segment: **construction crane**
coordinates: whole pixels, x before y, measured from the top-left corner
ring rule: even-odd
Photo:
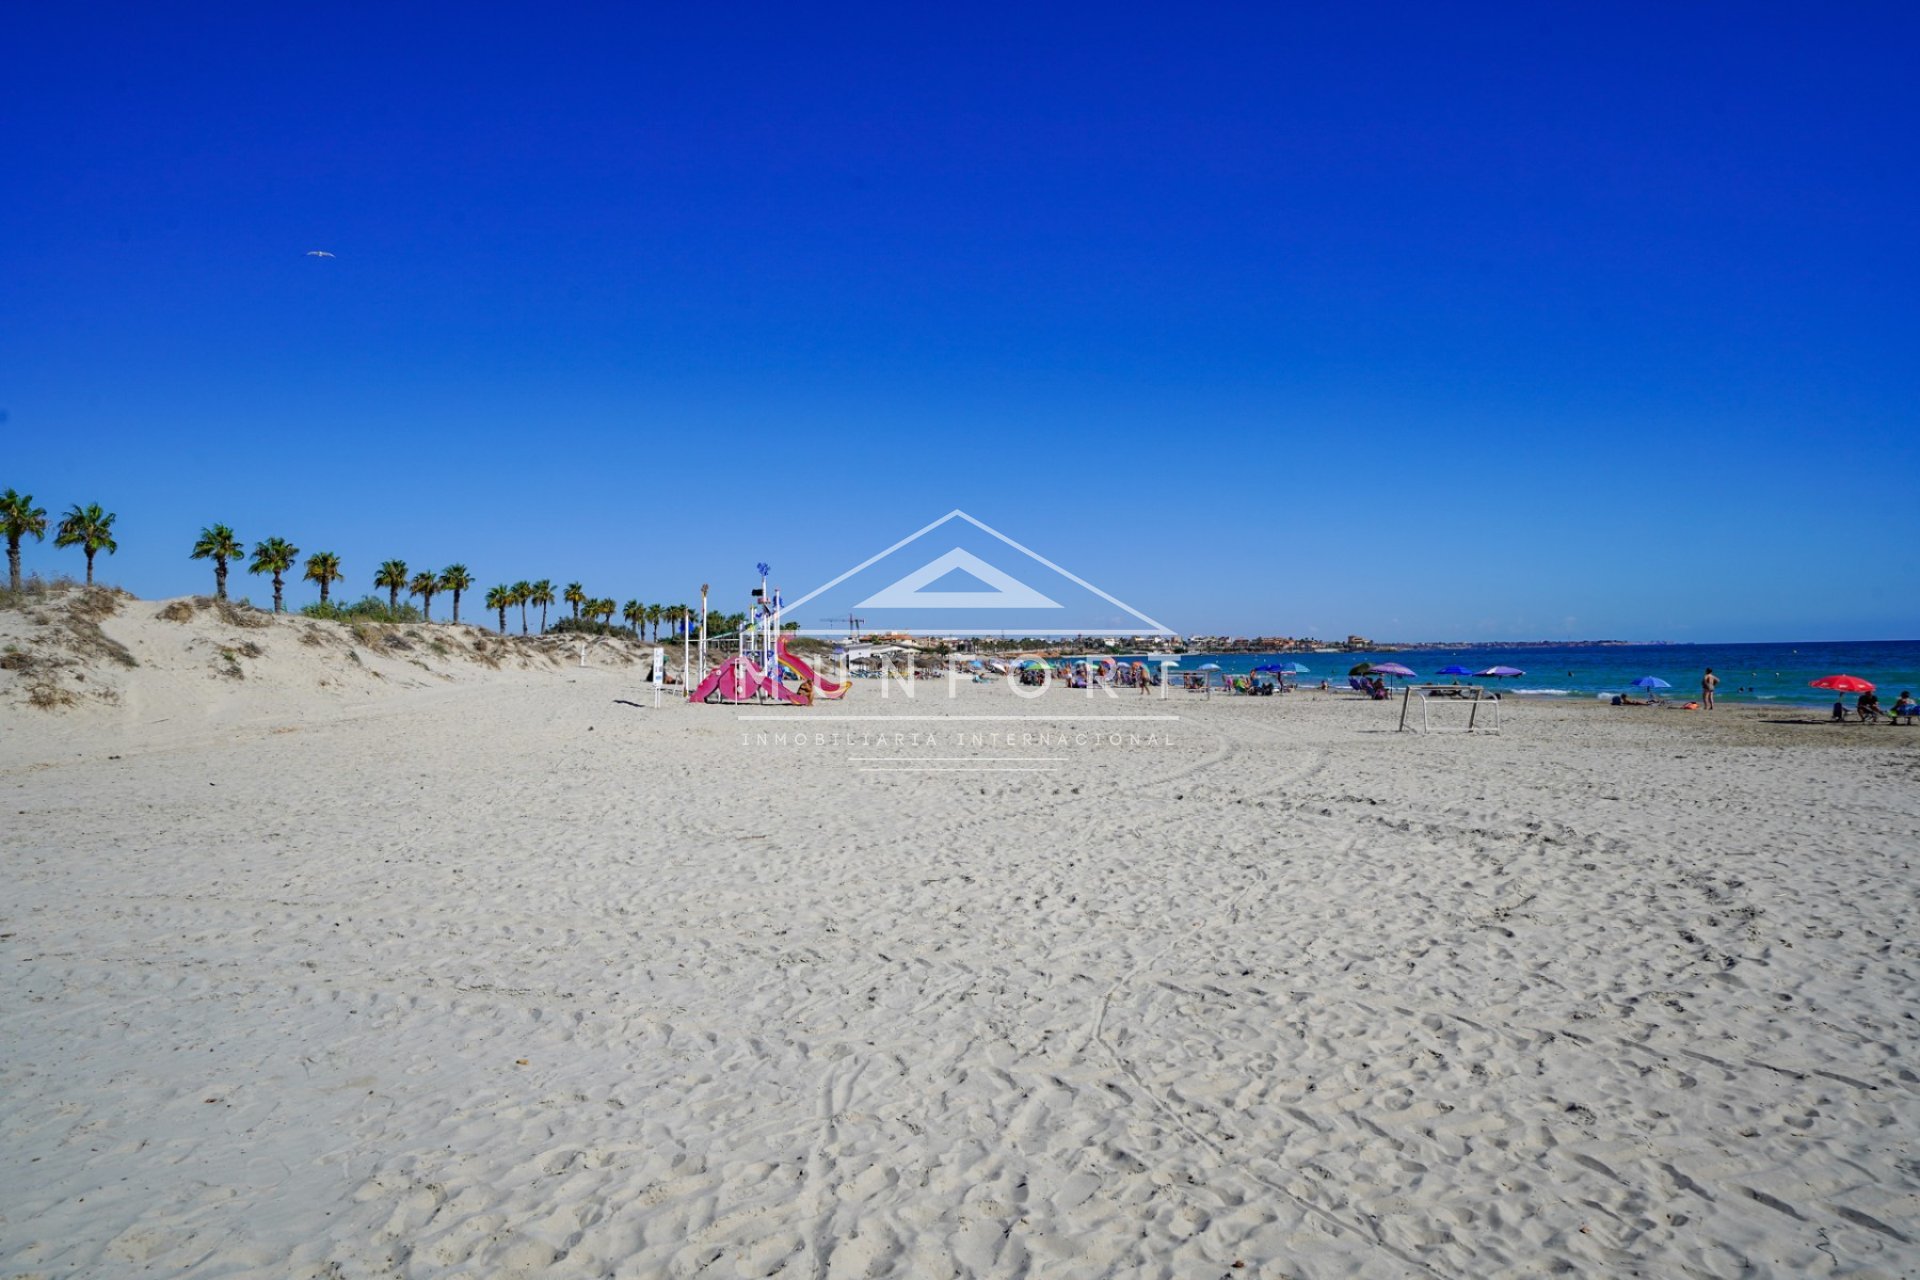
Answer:
[[[849,614],[843,617],[838,616],[822,618],[819,621],[838,627],[841,623],[845,623],[848,639],[857,638],[861,624],[866,620]]]

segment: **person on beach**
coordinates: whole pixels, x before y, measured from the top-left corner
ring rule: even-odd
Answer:
[[[1712,668],[1707,668],[1702,678],[1702,703],[1706,709],[1715,709],[1715,693],[1719,680]]]
[[[1897,723],[1903,717],[1911,724],[1916,714],[1920,714],[1920,703],[1917,703],[1910,691],[1903,691],[1891,708],[1892,723]]]

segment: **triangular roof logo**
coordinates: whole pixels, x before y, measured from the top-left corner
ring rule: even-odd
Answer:
[[[801,622],[804,630],[824,635],[895,630],[954,635],[1175,634],[1161,623],[957,508],[783,607],[783,615]],[[832,607],[849,626],[812,626],[817,619],[805,614]],[[925,560],[923,541],[940,548],[939,553]]]
[[[1063,605],[960,547],[955,548],[856,604],[857,609],[908,608],[1034,608],[1059,609]],[[990,586],[992,590],[955,591],[926,589],[931,584],[957,571]]]

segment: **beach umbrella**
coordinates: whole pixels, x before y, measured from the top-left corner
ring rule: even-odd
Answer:
[[[1282,669],[1292,674],[1302,674],[1309,673],[1311,669],[1304,664],[1295,661],[1292,661],[1282,664]]]
[[[1373,664],[1367,662],[1363,662],[1351,668],[1348,673],[1350,677],[1355,676],[1363,676],[1371,674],[1374,669]]]
[[[1216,671],[1221,669],[1220,664],[1216,663],[1207,663],[1201,665],[1197,670],[1206,671]]]
[[[1662,679],[1650,675],[1639,678],[1631,683],[1636,687],[1650,691],[1656,689],[1671,688],[1670,684]]]
[[[1391,662],[1372,665],[1373,674],[1383,674],[1393,677],[1413,678],[1417,673],[1402,664]]]
[[[1265,664],[1252,669],[1257,674],[1283,674],[1290,673],[1291,669],[1290,665],[1284,664]]]
[[[1472,674],[1482,677],[1503,678],[1516,678],[1526,675],[1524,671],[1508,666],[1495,666]]]
[[[1443,675],[1471,675],[1476,674],[1466,666],[1456,663],[1440,669],[1436,674]]]
[[[1838,674],[1819,678],[1810,682],[1810,687],[1818,688],[1841,693],[1866,693],[1875,691],[1875,684],[1861,678],[1845,674]]]

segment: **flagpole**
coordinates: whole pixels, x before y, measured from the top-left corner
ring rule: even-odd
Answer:
[[[770,566],[767,562],[758,562],[756,567],[762,579],[762,586],[755,614],[755,626],[757,634],[759,664],[762,671],[763,682],[757,696],[762,701],[766,699],[765,682],[769,660],[766,626],[767,614],[770,603],[767,591]]]

